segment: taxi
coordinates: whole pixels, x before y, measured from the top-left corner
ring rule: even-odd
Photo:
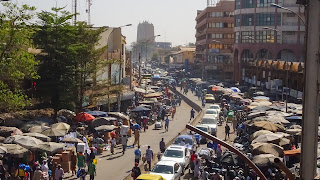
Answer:
[[[161,176],[162,175],[151,174],[140,174],[142,175],[138,176],[136,180],[167,180]]]
[[[214,103],[215,99],[213,94],[206,94],[205,97],[205,102],[208,103]]]

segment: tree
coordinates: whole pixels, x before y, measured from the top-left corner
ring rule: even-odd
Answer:
[[[39,78],[38,77],[34,67],[39,63],[35,59],[33,54],[29,53],[28,49],[33,47],[33,43],[31,37],[34,32],[33,28],[26,23],[33,18],[35,8],[25,5],[21,6],[11,3],[3,3],[4,10],[0,12],[0,83],[0,111],[5,111],[18,110],[23,108],[27,105],[31,105],[29,98],[26,94],[22,86],[23,81],[30,80]]]
[[[89,87],[89,83],[93,81],[97,72],[98,67],[100,67],[100,60],[106,47],[96,48],[97,43],[100,39],[100,35],[103,29],[93,29],[84,22],[79,22],[74,26],[70,24],[73,15],[66,11],[63,11],[63,8],[52,8],[53,13],[44,11],[38,14],[40,20],[40,24],[34,38],[34,40],[38,47],[44,51],[43,55],[39,57],[41,61],[39,69],[39,73],[41,76],[39,83],[39,97],[45,100],[49,99],[56,115],[58,110],[62,108],[65,108],[77,111],[81,111],[85,93]]]
[[[153,61],[158,61],[159,56],[158,53],[154,53],[151,59]]]

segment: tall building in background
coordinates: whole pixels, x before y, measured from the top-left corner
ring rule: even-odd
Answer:
[[[136,45],[138,50],[136,53],[140,52],[141,57],[142,61],[147,61],[151,59],[153,55],[155,47],[154,41],[155,43],[154,34],[154,28],[153,24],[148,22],[149,21],[145,21],[143,22],[138,24],[137,35],[137,40]]]
[[[305,30],[304,24],[301,21],[294,13],[278,8],[272,7],[270,3],[275,3],[292,10],[304,18],[304,6],[296,4],[296,0],[236,0],[235,11],[235,32],[234,67],[235,81],[246,83],[276,92],[283,93],[285,89],[290,89],[290,96],[296,98],[300,98],[302,94],[303,82],[303,49]],[[276,31],[271,29],[276,29]]]
[[[231,0],[222,0],[216,4],[214,4],[214,1],[210,0],[208,3],[208,7],[203,10],[197,12],[196,23],[196,45],[196,64],[198,65],[198,69],[203,78],[208,80],[213,79],[225,81],[231,81],[233,78],[233,64],[234,24],[234,17],[235,1]]]
[[[149,21],[145,21],[143,22],[138,24],[137,35],[137,43],[145,41],[153,37],[154,35],[154,28],[153,24],[148,22]],[[149,40],[152,42],[154,42],[154,40]]]

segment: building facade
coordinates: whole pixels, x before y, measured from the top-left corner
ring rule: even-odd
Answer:
[[[303,49],[305,29],[303,22],[293,13],[279,8],[273,7],[270,3],[275,3],[281,6],[288,8],[297,13],[303,18],[304,8],[296,3],[296,0],[235,0],[235,22],[234,35],[235,39],[234,52],[234,77],[235,81],[249,83],[256,86],[260,86],[272,90],[272,81],[278,79],[283,82],[279,86],[289,86],[290,89],[302,90],[302,85],[298,81],[302,81],[302,77],[303,59]],[[287,74],[291,75],[287,85]]]
[[[197,11],[196,24],[196,49],[195,60],[199,70],[203,78],[208,80],[211,79],[215,79],[225,81],[231,81],[233,78],[233,55],[234,33],[234,20],[235,1],[231,0],[220,0],[216,5],[209,3],[207,8],[201,11]]]

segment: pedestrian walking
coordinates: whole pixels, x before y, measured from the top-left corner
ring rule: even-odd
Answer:
[[[135,137],[133,145],[134,147],[137,143],[138,146],[140,146],[140,133],[138,128],[135,128],[134,131],[134,139]]]
[[[42,171],[40,167],[41,166],[37,166],[35,171],[34,171],[32,180],[42,180],[43,178]]]
[[[62,180],[64,175],[64,170],[62,169],[60,164],[58,164],[56,169],[55,172],[55,180]]]
[[[116,145],[116,141],[115,137],[112,137],[111,141],[110,139],[111,149],[111,153],[114,154],[114,149]]]
[[[190,112],[190,121],[194,118],[195,112],[193,108],[192,109]]]
[[[138,163],[138,165],[141,158],[141,153],[140,146],[138,146],[138,148],[134,151],[135,157],[135,163]]]
[[[197,180],[198,179],[201,173],[200,170],[200,166],[201,164],[200,159],[199,159],[197,154],[195,154],[194,167],[194,176]]]
[[[43,179],[45,180],[49,180],[49,168],[46,160],[43,160],[43,164],[41,165],[41,169],[43,173]]]
[[[90,180],[94,180],[94,178],[96,175],[96,166],[93,162],[92,160],[90,164],[88,164],[88,172],[90,176]]]
[[[73,175],[75,175],[77,171],[76,172],[77,160],[77,156],[75,151],[72,151],[71,154],[71,170]]]
[[[153,152],[151,148],[150,147],[149,145],[148,148],[146,151],[146,159],[147,163],[149,166],[149,171],[151,171],[151,161],[153,158]]]
[[[167,118],[165,120],[165,131],[168,132],[169,123],[169,119],[167,115]]]
[[[126,136],[122,136],[121,140],[122,148],[123,150],[122,152],[124,155],[127,147],[127,141],[128,141]]]
[[[229,127],[228,123],[226,123],[225,130],[225,140],[227,140],[227,136],[229,140],[230,129],[230,125]]]
[[[159,144],[161,154],[162,153],[164,153],[165,149],[165,144],[164,139],[163,137]]]

